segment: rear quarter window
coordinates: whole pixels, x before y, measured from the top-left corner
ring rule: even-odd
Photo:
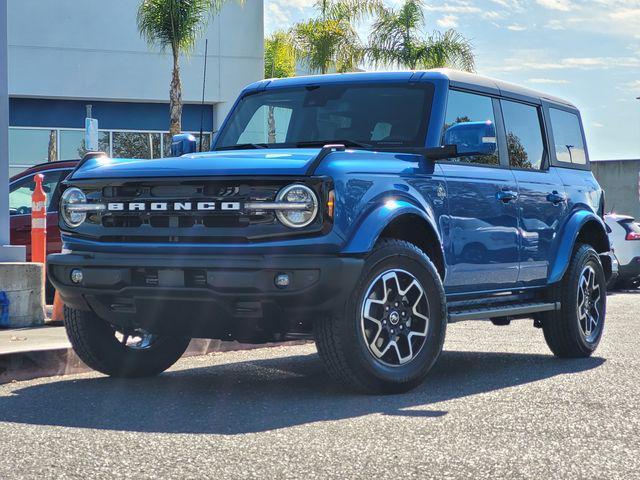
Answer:
[[[587,164],[587,160],[580,121],[577,114],[554,108],[549,108],[556,160],[563,164],[580,166],[583,167]]]

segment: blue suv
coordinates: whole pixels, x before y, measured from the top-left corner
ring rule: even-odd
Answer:
[[[330,374],[350,387],[367,392],[403,392],[421,383],[441,352],[448,322],[487,320],[502,326],[514,319],[531,318],[557,357],[591,356],[600,341],[605,321],[605,286],[611,274],[610,247],[603,218],[605,195],[592,175],[579,111],[566,101],[484,77],[445,70],[417,72],[343,74],[260,81],[244,89],[220,129],[209,152],[196,153],[196,141],[191,135],[174,136],[171,159],[111,159],[100,153],[88,155],[65,182],[60,208],[65,253],[48,256],[48,275],[65,302],[65,325],[75,351],[88,366],[109,375],[127,377],[155,375],[170,367],[183,354],[192,336],[258,343],[312,337]]]

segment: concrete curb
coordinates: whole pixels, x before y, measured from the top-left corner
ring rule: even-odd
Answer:
[[[57,348],[59,349],[39,350],[0,354],[0,384],[29,380],[42,377],[58,376],[90,372],[93,371],[82,362],[71,348]],[[183,357],[195,356],[232,351],[299,345],[309,343],[309,340],[298,340],[280,343],[256,344],[243,344],[235,342],[224,342],[219,340],[193,339]]]

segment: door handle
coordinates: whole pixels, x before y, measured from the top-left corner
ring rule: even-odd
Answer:
[[[518,197],[518,193],[507,189],[503,189],[496,194],[496,198],[504,203],[508,203],[517,199]]]
[[[554,190],[553,192],[548,194],[546,198],[550,202],[554,204],[552,205],[558,205],[565,202],[567,197],[563,194],[561,194],[557,191]]]

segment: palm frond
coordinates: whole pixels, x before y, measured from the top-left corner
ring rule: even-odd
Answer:
[[[296,53],[294,40],[290,31],[277,31],[265,39],[265,78],[278,78],[294,76],[296,65]]]
[[[407,0],[397,9],[384,8],[379,12],[373,25],[366,50],[366,57],[376,66],[396,67],[413,69],[418,68],[452,67],[470,71],[474,71],[474,58],[472,46],[462,35],[452,29],[442,33],[436,32],[425,38],[422,32],[425,23],[424,10],[424,4],[422,0]]]
[[[418,57],[418,65],[423,68],[440,68],[447,67],[454,68],[471,72],[475,72],[475,61],[473,53],[473,48],[470,42],[459,33],[454,30],[449,30],[443,33],[435,32],[426,40],[423,46]]]
[[[316,0],[315,7],[320,14],[321,18],[333,20],[343,20],[351,22],[359,22],[371,15],[379,13],[384,7],[382,0]]]
[[[143,38],[152,46],[156,46],[163,50],[169,47],[175,51],[189,53],[193,48],[198,37],[206,27],[209,19],[221,9],[226,0],[143,0],[138,8],[137,17],[137,23],[138,29]]]

